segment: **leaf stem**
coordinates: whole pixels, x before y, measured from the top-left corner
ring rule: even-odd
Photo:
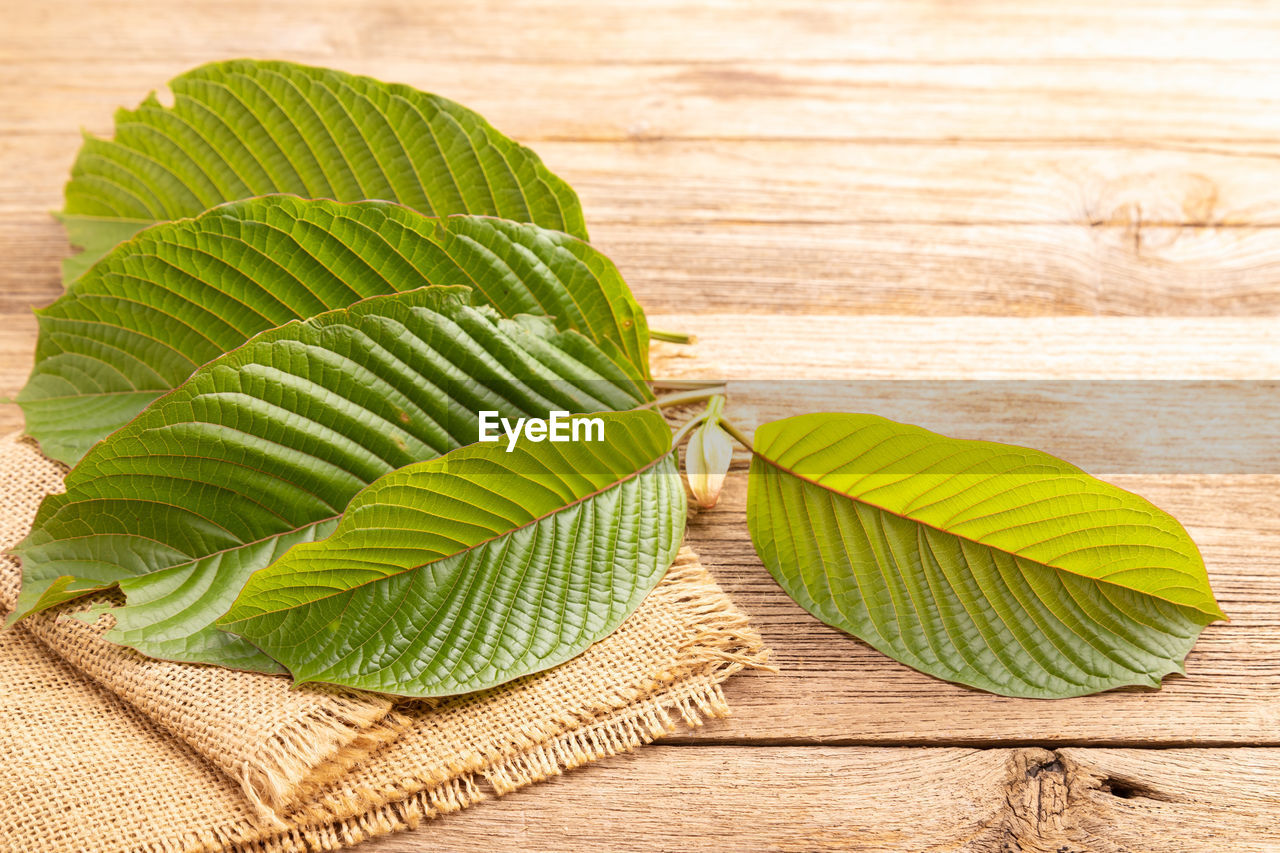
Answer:
[[[654,379],[653,386],[669,389],[698,389],[719,388],[725,385],[725,380],[693,379]]]
[[[696,337],[692,334],[679,332],[668,332],[650,329],[649,333],[650,339],[680,344],[691,344],[696,341]]]
[[[711,396],[708,406],[701,412],[693,417],[679,428],[672,438],[672,445],[673,449],[677,448],[687,435],[696,427],[711,418],[719,419],[724,407],[726,398],[722,393]]]
[[[722,384],[713,388],[704,388],[679,391],[659,396],[651,401],[636,408],[662,408],[702,401],[724,393],[725,389]]]
[[[695,428],[707,419],[707,413],[705,410],[700,413],[681,426],[673,436],[672,441],[672,447],[674,451],[692,431]]]
[[[719,419],[719,425],[745,448],[754,454],[754,449],[752,441],[735,425],[730,421],[722,417]]]

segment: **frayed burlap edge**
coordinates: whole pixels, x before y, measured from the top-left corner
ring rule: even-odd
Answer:
[[[286,827],[277,816],[300,804],[311,790],[338,780],[360,762],[403,734],[412,723],[412,719],[395,712],[359,720],[336,718],[326,711],[317,711],[270,738],[253,757],[244,761],[235,777],[258,813],[278,827]]]
[[[682,647],[671,685],[646,696],[632,696],[630,703],[594,721],[550,736],[538,744],[456,770],[454,776],[427,784],[401,784],[374,791],[323,792],[312,785],[305,786],[317,800],[300,806],[270,828],[247,820],[213,830],[156,841],[142,849],[146,853],[190,853],[194,851],[235,849],[247,853],[319,853],[338,849],[395,832],[413,829],[427,821],[520,789],[592,762],[629,752],[677,730],[682,725],[696,729],[708,719],[727,717],[730,711],[720,684],[745,668],[772,670],[761,637],[686,547],[672,572],[691,583],[679,596],[685,602],[698,601],[697,635]]]
[[[97,594],[71,602],[56,610],[29,616],[17,628],[27,631],[57,656],[151,719],[154,723],[189,746],[240,784],[246,797],[264,819],[269,821],[298,802],[302,784],[332,781],[403,732],[411,721],[393,710],[393,703],[385,698],[336,690],[320,704],[292,716],[283,715],[248,756],[228,756],[208,740],[209,729],[193,724],[182,705],[143,688],[151,680],[142,673],[179,672],[190,665],[149,659],[133,650],[102,639],[115,622],[109,609],[93,620],[84,615],[121,603],[124,598],[115,591]],[[45,496],[60,491],[67,466],[43,456],[34,438],[13,432],[0,438],[0,453],[7,464],[5,475],[13,478],[16,468],[22,475],[13,487],[29,494],[33,505]],[[4,533],[7,539],[25,534],[28,520],[9,510]],[[7,611],[18,590],[16,585],[0,593],[0,610]]]
[[[334,850],[395,832],[414,829],[427,820],[467,808],[493,796],[501,796],[592,762],[625,753],[677,730],[674,712],[686,726],[701,726],[704,719],[724,717],[730,712],[718,682],[709,678],[704,684],[686,684],[641,706],[629,708],[595,724],[563,734],[530,751],[520,753],[477,772],[467,774],[399,800],[393,800],[357,816],[326,825],[290,831],[285,835],[238,845],[247,853],[314,853]]]
[[[269,817],[250,814],[185,830],[177,828],[129,849],[167,853],[178,851],[325,851],[412,826],[595,760],[636,748],[678,728],[727,713],[719,683],[745,666],[765,666],[767,655],[757,634],[699,563],[696,555],[687,548],[681,551],[664,584],[652,593],[659,612],[675,614],[688,629],[660,670],[640,681],[607,687],[582,706],[568,706],[547,717],[527,718],[499,750],[465,753],[443,762],[406,763],[397,772],[380,776],[372,769],[415,737],[412,727],[438,718],[417,713],[421,705],[409,702],[363,729],[336,726],[328,713],[315,714],[314,725],[320,741],[331,737],[335,750],[300,762],[289,760],[272,765],[263,755],[288,754],[300,746],[317,747],[313,740],[269,733],[244,764],[230,765],[246,794],[254,788],[277,800],[288,794],[252,778],[248,765],[270,767],[269,773],[278,780],[300,772],[315,780],[304,786],[309,798],[291,812]],[[452,707],[450,714],[484,713],[485,694],[472,694],[475,698]],[[519,682],[496,690],[511,692]],[[93,631],[81,621],[78,628]],[[403,742],[394,736],[404,730]]]

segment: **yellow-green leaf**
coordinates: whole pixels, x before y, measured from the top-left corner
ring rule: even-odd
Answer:
[[[1176,671],[1205,625],[1225,617],[1216,603],[1198,549],[1178,522],[1143,498],[1092,477],[1072,465],[1036,450],[986,442],[959,440],[866,414],[811,414],[765,424],[756,433],[749,488],[748,521],[756,550],[773,576],[798,603],[821,620],[857,636],[889,656],[931,675],[1010,696],[1065,697],[1130,685],[1158,686],[1163,676]]]

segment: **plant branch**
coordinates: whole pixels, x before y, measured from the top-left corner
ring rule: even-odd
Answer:
[[[712,396],[706,408],[700,413],[693,417],[679,428],[673,437],[672,444],[673,449],[679,446],[680,444],[691,431],[709,419],[714,418],[718,420],[723,410],[726,399],[723,394],[717,394]]]
[[[696,337],[690,333],[672,332],[668,332],[651,329],[649,333],[651,340],[657,340],[680,344],[691,344],[696,341]]]
[[[721,417],[718,424],[745,448],[754,454],[754,449],[752,441],[735,425],[730,421]]]
[[[707,419],[708,413],[705,409],[704,411],[700,413],[681,426],[673,436],[672,441],[672,446],[673,450],[679,447],[686,437],[697,427]]]
[[[679,391],[659,396],[654,400],[636,407],[640,409],[654,408],[658,409],[706,400],[723,393],[725,389],[723,385],[712,388]]]
[[[656,387],[684,390],[716,388],[724,387],[725,380],[693,379],[653,379],[652,384]]]

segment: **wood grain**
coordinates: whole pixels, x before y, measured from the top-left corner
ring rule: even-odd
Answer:
[[[1278,851],[1280,746],[1280,448],[1257,436],[1243,474],[1203,449],[1178,473],[1132,470],[1144,420],[1175,416],[1162,391],[1135,389],[1130,414],[1108,431],[1054,418],[1090,400],[1024,397],[1024,409],[969,397],[934,401],[892,385],[839,385],[859,380],[1273,380],[1280,375],[1280,7],[1241,0],[1210,4],[1189,0],[940,3],[873,0],[530,0],[457,4],[400,0],[222,0],[216,2],[0,2],[0,396],[17,393],[29,367],[36,326],[27,309],[55,298],[65,241],[51,217],[84,129],[109,134],[113,111],[200,62],[245,55],[294,59],[414,84],[462,101],[538,152],[579,190],[595,243],[618,262],[657,327],[696,332],[696,347],[659,347],[659,374],[735,379],[731,413],[747,427],[857,390],[859,407],[990,438],[1024,440],[1090,464],[1177,515],[1203,548],[1215,590],[1234,621],[1208,628],[1179,676],[1158,692],[1126,691],[1060,702],[1002,699],[933,681],[814,621],[780,592],[754,554],[744,527],[745,476],[732,475],[722,505],[693,519],[690,540],[775,649],[780,673],[738,676],[727,687],[736,715],[634,756],[599,764],[367,848],[371,850],[661,850]],[[1189,420],[1229,428],[1260,421],[1243,398]],[[21,426],[16,406],[0,405],[0,431]]]
[[[1276,342],[1277,317],[1009,317],[808,316],[762,317],[755,315],[649,312],[653,328],[680,329],[696,335],[694,346],[655,344],[654,369],[673,378],[694,377],[734,380],[836,379],[1001,379],[1273,379],[1280,375],[1280,348]]]
[[[475,108],[509,134],[529,142],[564,139],[615,142],[653,139],[903,141],[922,140],[1125,141],[1137,144],[1198,141],[1273,144],[1273,120],[1269,114],[1280,102],[1280,62],[1260,60],[1250,64],[1191,60],[1165,63],[1049,60],[1022,63],[838,62],[789,62],[766,59],[708,66],[699,62],[597,63],[587,72],[577,64],[442,60],[420,51],[383,60],[285,49],[273,52],[277,58],[324,63],[437,92]],[[116,106],[133,103],[189,67],[229,55],[202,45],[197,54],[171,58],[152,50],[126,63],[85,61],[77,86],[67,88],[68,63],[31,58],[20,70],[0,68],[0,90],[42,93],[15,101],[5,120],[21,135],[64,131],[68,112],[103,130]]]
[[[643,4],[621,0],[522,0],[518,3],[484,2],[447,6],[382,1],[355,5],[340,0],[283,0],[269,4],[240,0],[167,7],[145,0],[118,0],[107,14],[75,0],[55,0],[41,4],[16,4],[7,11],[13,24],[0,44],[32,60],[64,61],[70,56],[104,64],[123,55],[135,63],[138,52],[192,63],[204,54],[237,55],[262,46],[321,57],[351,56],[372,64],[429,56],[451,62],[508,60],[532,64],[648,63],[658,61],[716,63],[765,57],[806,62],[897,62],[946,63],[999,60],[1014,63],[1044,60],[1234,60],[1243,63],[1274,59],[1280,12],[1268,5],[1239,2],[1206,4],[1191,0],[1143,0],[1118,6],[1106,0],[1079,0],[1067,6],[1048,0],[964,3],[792,0],[782,7],[764,0],[652,0]],[[30,34],[47,36],[40,42],[23,41]]]
[[[641,14],[626,4],[483,4],[456,19],[427,6],[321,4],[200,4],[160,17],[166,32],[132,25],[149,5],[137,0],[106,16],[59,1],[14,10],[0,49],[23,62],[0,65],[0,241],[8,261],[0,271],[0,310],[47,302],[58,293],[56,260],[67,248],[49,217],[79,143],[78,126],[107,135],[113,111],[195,64],[245,52],[245,26],[262,38],[260,52],[403,80],[461,99],[540,152],[581,191],[596,242],[617,261],[651,311],[687,310],[692,292],[699,310],[802,313],[1043,315],[1058,314],[1270,315],[1280,311],[1280,213],[1274,133],[1280,62],[1251,51],[1276,24],[1265,14],[1151,5],[1113,14],[1101,3],[1068,13],[980,4],[980,10],[895,14],[872,2],[838,6],[810,0],[772,15],[767,4],[684,9],[679,27],[660,16],[682,6],[673,0]],[[434,49],[397,50],[400,39],[416,37]],[[709,20],[718,21],[714,40],[696,33]],[[1081,35],[1112,14],[1106,34]],[[768,32],[771,50],[753,47]]]
[[[1171,143],[1164,147],[1118,143],[1085,146],[1062,143],[929,141],[903,143],[813,140],[742,140],[731,146],[708,140],[651,139],[618,144],[576,140],[538,142],[537,153],[577,188],[593,225],[697,225],[722,221],[782,225],[916,224],[942,227],[958,225],[1069,225],[1102,228],[1270,227],[1280,224],[1280,144],[1251,146],[1248,150]],[[0,149],[5,157],[23,160],[24,171],[1,174],[0,212],[12,216],[42,214],[61,203],[61,188],[80,142],[74,123],[64,123],[47,131],[9,138]],[[108,136],[112,127],[106,121],[97,131]],[[109,120],[110,108],[93,113]],[[118,104],[137,99],[136,95],[123,95]]]
[[[817,850],[1002,853],[1114,853],[1150,850],[1165,853],[1259,853],[1280,848],[1280,829],[1272,817],[1280,804],[1273,783],[1280,771],[1278,750],[1103,750],[867,748],[732,748],[667,746],[593,766],[476,808],[473,813],[447,817],[413,835],[383,839],[364,848],[373,853],[490,849],[628,851]]]
[[[1054,315],[1061,314],[1269,316],[1280,310],[1280,229],[1149,226],[877,224],[787,225],[726,221],[713,222],[604,223],[593,227],[594,242],[617,262],[641,302],[657,312],[699,310],[708,312],[778,314]],[[0,310],[45,304],[61,293],[58,262],[68,252],[63,234],[43,213],[0,218],[0,245],[14,246],[0,275]]]

